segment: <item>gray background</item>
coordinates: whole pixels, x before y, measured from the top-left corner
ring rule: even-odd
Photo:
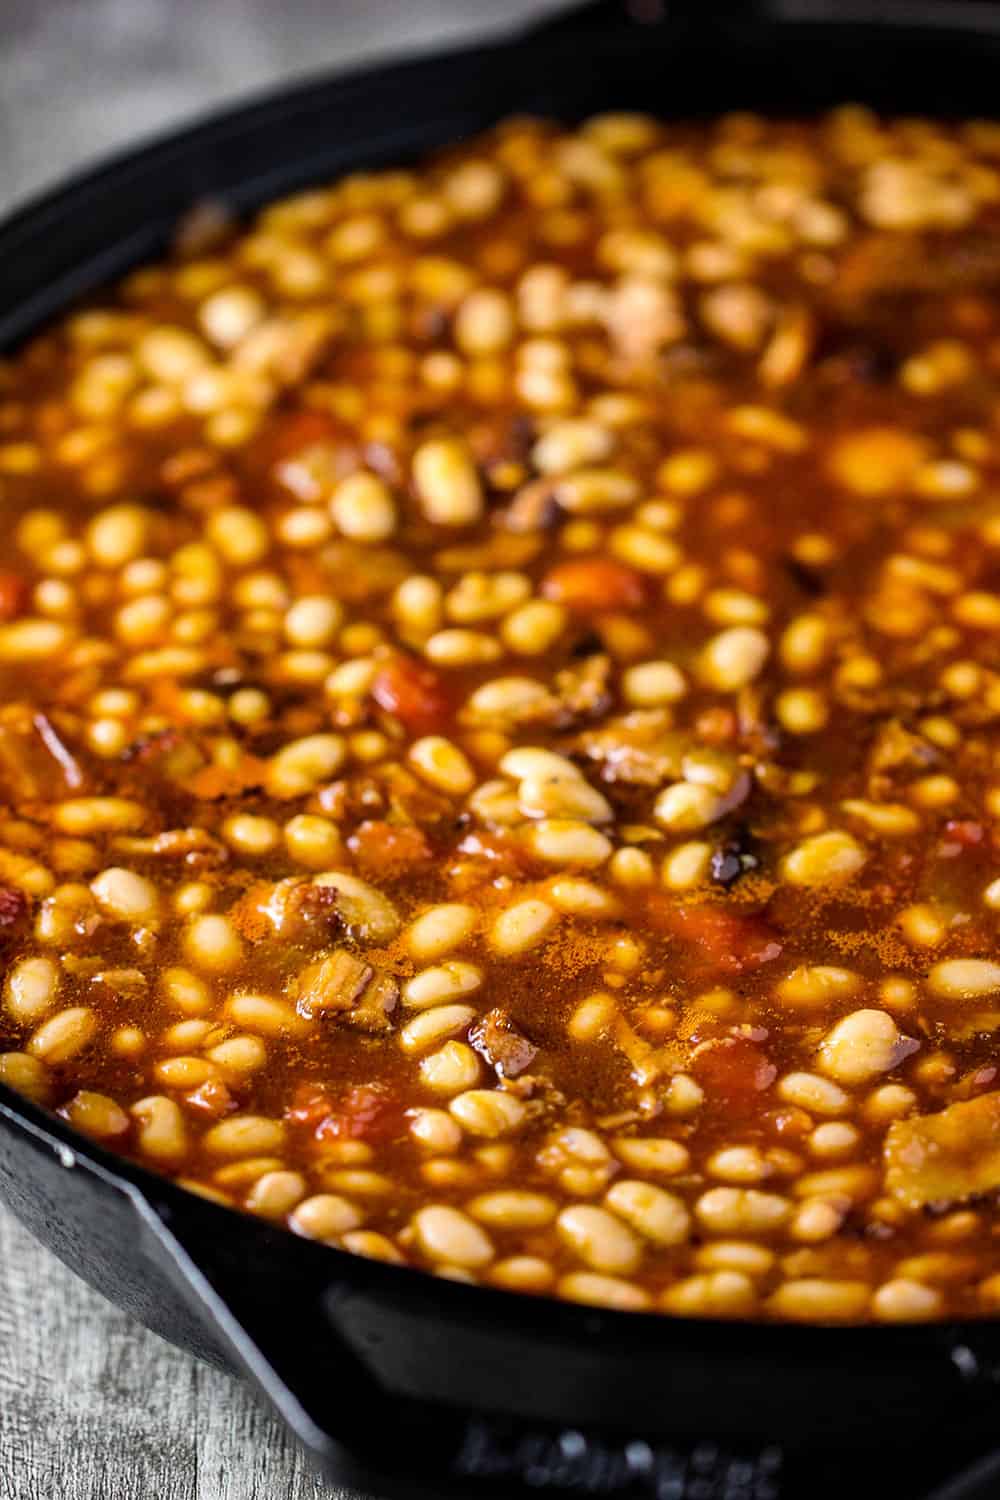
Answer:
[[[516,25],[519,18],[559,7],[546,0],[239,0],[0,0],[0,211],[100,155],[275,82],[397,51],[432,47]],[[110,1307],[49,1256],[0,1208],[0,1500],[331,1500],[337,1493],[314,1478],[277,1425],[239,1385],[171,1348]]]

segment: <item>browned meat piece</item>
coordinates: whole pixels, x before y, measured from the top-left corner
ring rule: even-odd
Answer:
[[[137,1004],[143,1002],[148,994],[149,980],[143,972],[134,968],[119,968],[117,969],[101,969],[91,975],[89,980],[91,997],[94,1003],[116,1003],[120,998]]]
[[[610,709],[613,700],[609,685],[612,662],[607,654],[599,653],[589,657],[579,665],[567,668],[558,673],[555,680],[561,711],[570,726],[578,722],[599,718]]]
[[[683,754],[691,737],[671,730],[669,718],[660,710],[635,712],[608,722],[605,727],[582,734],[575,745],[588,759],[598,762],[605,781],[641,786],[659,786],[681,774]]]
[[[522,727],[529,729],[571,730],[580,727],[589,720],[600,717],[611,705],[612,695],[608,685],[611,669],[610,657],[599,652],[580,664],[556,672],[553,688],[546,688],[542,683],[533,681],[528,684],[530,690],[501,710],[491,711],[467,706],[460,718],[475,723],[502,723],[505,728]]]
[[[306,968],[300,975],[297,1008],[306,1018],[321,1013],[338,1013],[350,1025],[364,1031],[377,1032],[389,1030],[398,999],[398,986],[393,976],[377,970],[345,950],[337,950],[333,954]]]
[[[384,788],[390,811],[395,814],[399,821],[427,825],[443,819],[450,820],[454,815],[453,804],[449,798],[424,784],[405,767],[401,765],[388,764],[379,768],[379,780]]]
[[[876,800],[891,798],[899,794],[901,780],[905,782],[920,772],[925,772],[941,762],[940,753],[931,743],[911,731],[896,717],[884,722],[879,728],[871,745],[866,764],[866,788],[868,796]]]
[[[242,936],[253,942],[277,938],[285,942],[301,942],[316,934],[320,941],[329,939],[330,932],[340,926],[337,891],[332,887],[319,885],[303,877],[289,877],[276,883],[255,882],[229,910],[228,916]]]
[[[770,694],[765,694],[755,683],[740,689],[736,700],[738,737],[741,748],[757,759],[763,759],[776,753],[781,744],[781,730],[771,716]]]
[[[604,653],[596,653],[577,665],[565,668],[555,674],[554,688],[526,701],[523,707],[510,716],[512,722],[526,727],[559,730],[572,730],[607,713],[613,701],[609,685],[612,659]]]
[[[897,719],[891,719],[880,727],[869,752],[867,767],[872,776],[901,769],[922,770],[934,765],[940,758],[939,752],[926,740],[909,730]]]
[[[344,1017],[348,1024],[359,1030],[372,1033],[387,1031],[391,1028],[392,1020],[398,1004],[399,992],[398,983],[392,975],[375,970],[357,1003]]]
[[[500,1078],[514,1078],[530,1067],[537,1055],[538,1049],[515,1028],[506,1012],[499,1008],[494,1008],[483,1016],[469,1031],[469,1043],[493,1067]]]
[[[936,1114],[915,1116],[895,1122],[889,1129],[884,1150],[888,1191],[912,1209],[933,1203],[948,1204],[993,1191],[1000,1187],[1000,1090],[953,1104]]]
[[[659,1049],[640,1036],[623,1016],[615,1015],[612,1025],[612,1033],[615,1044],[629,1062],[633,1080],[642,1088],[649,1086],[667,1070],[667,1049]]]
[[[373,973],[371,967],[344,950],[340,950],[308,967],[300,977],[299,985],[298,1006],[302,1013],[310,1016],[317,1010],[347,1010],[360,998]]]
[[[339,780],[322,787],[317,794],[317,801],[322,810],[338,822],[375,816],[386,810],[386,798],[384,790],[370,774]]]

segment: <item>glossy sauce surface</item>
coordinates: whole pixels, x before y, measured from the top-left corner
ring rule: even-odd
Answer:
[[[525,1292],[672,1313],[834,1322],[992,1315],[1000,1302],[1000,1093],[995,1036],[1000,1025],[1000,449],[1000,127],[883,121],[848,108],[816,123],[730,118],[699,127],[608,115],[574,130],[522,120],[414,170],[359,176],[273,206],[248,230],[193,219],[173,256],[43,335],[0,370],[0,498],[9,532],[0,582],[0,1077],[107,1144],[218,1198],[349,1250]]]

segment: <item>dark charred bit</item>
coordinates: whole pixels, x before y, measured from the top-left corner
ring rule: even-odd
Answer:
[[[802,592],[811,597],[819,597],[827,591],[827,582],[819,572],[810,568],[793,557],[787,557],[782,560],[791,579]]]
[[[604,644],[599,635],[593,631],[588,631],[575,640],[570,648],[570,657],[578,660],[590,657],[604,651]]]
[[[740,828],[734,837],[714,852],[710,861],[710,871],[713,882],[727,889],[745,875],[759,869],[761,861],[757,852],[757,843],[748,829]]]
[[[853,325],[829,321],[822,330],[816,358],[820,374],[836,383],[859,382],[866,384],[885,384],[895,379],[900,361],[899,353],[877,328],[861,324]]]

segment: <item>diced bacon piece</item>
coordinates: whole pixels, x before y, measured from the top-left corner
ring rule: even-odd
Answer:
[[[469,1041],[472,1047],[481,1054],[501,1078],[514,1078],[530,1067],[539,1050],[518,1031],[505,1011],[495,1008],[483,1016],[469,1032]]]
[[[318,1014],[340,1013],[348,1024],[365,1031],[375,1032],[388,1030],[398,999],[398,986],[393,976],[377,970],[346,950],[341,949],[307,968],[300,977],[297,1006],[300,1013],[308,1017]]]
[[[895,1121],[890,1127],[885,1141],[886,1184],[891,1193],[912,1209],[926,1205],[956,1203],[1000,1188],[1000,1090],[971,1099],[954,1103],[939,1112]]]

